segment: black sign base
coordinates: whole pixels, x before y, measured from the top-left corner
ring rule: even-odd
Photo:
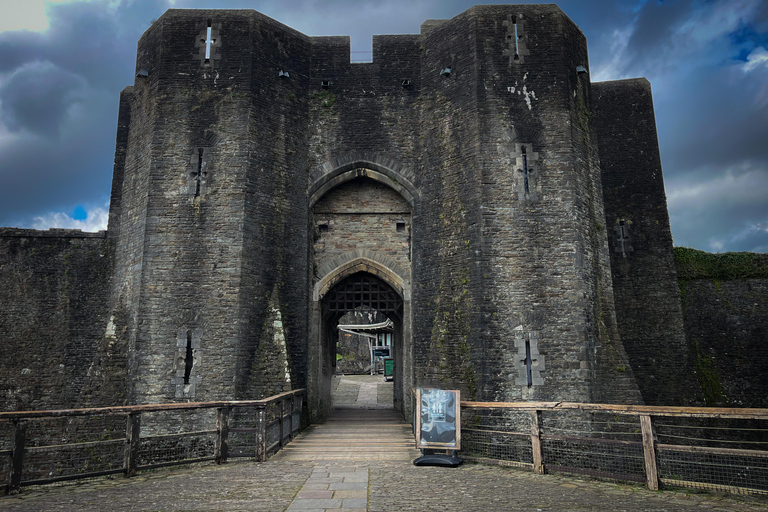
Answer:
[[[413,461],[413,464],[417,466],[435,466],[456,467],[462,463],[463,461],[455,455],[437,454],[426,454],[419,457]]]

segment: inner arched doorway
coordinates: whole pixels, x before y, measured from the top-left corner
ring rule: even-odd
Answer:
[[[325,417],[331,408],[331,383],[336,371],[336,344],[339,320],[350,312],[368,311],[392,321],[392,355],[395,360],[393,402],[396,409],[408,414],[410,409],[411,363],[411,242],[412,204],[400,191],[368,176],[367,170],[351,173],[347,180],[325,188],[312,206],[311,261],[314,276],[310,312],[308,348],[308,394],[310,410],[313,420]]]
[[[310,338],[310,372],[308,384],[309,401],[313,420],[325,417],[331,409],[331,381],[336,372],[336,348],[339,320],[348,312],[363,309],[376,312],[390,320],[392,324],[392,355],[395,365],[393,391],[393,402],[395,409],[406,415],[410,414],[410,389],[412,385],[411,320],[410,288],[392,280],[394,274],[384,272],[374,261],[345,266],[329,284],[323,280],[315,287],[326,289],[324,294],[316,294],[312,303]]]
[[[349,318],[350,313],[365,311],[372,320],[387,319],[383,322],[369,323],[371,334],[379,338],[386,338],[388,349],[395,362],[394,389],[398,389],[402,376],[398,376],[402,365],[403,325],[403,297],[383,280],[368,272],[360,271],[346,277],[332,288],[322,299],[322,319],[325,337],[321,342],[327,346],[326,354],[328,359],[324,362],[334,374],[338,371],[339,359],[337,350],[339,337],[339,325],[342,318]],[[402,401],[393,396],[393,403]],[[375,356],[372,362],[376,365]]]

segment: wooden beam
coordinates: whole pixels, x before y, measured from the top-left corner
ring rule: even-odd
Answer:
[[[257,411],[257,440],[255,457],[258,462],[263,462],[267,460],[266,432],[267,428],[266,424],[265,411],[265,407],[260,407]]]
[[[650,415],[641,415],[640,419],[643,442],[643,446],[645,462],[645,468],[647,485],[650,490],[659,490],[658,472],[656,459],[655,436]]]
[[[286,392],[260,400],[236,401],[194,402],[138,405],[106,407],[79,409],[69,409],[38,411],[22,411],[0,412],[0,421],[11,421],[15,419],[30,418],[46,418],[114,414],[129,414],[135,412],[147,412],[177,410],[187,410],[209,408],[217,408],[226,406],[235,408],[242,407],[264,406],[288,396],[304,394],[306,390],[304,388]]]
[[[218,434],[215,448],[214,457],[217,464],[223,464],[227,462],[229,447],[228,443],[229,425],[228,419],[229,417],[230,407],[222,407],[217,410],[217,428]]]
[[[13,421],[13,428],[11,442],[11,447],[12,451],[10,472],[8,476],[9,492],[17,492],[20,487],[22,479],[24,451],[25,451],[25,443],[27,423],[25,420]]]
[[[745,495],[750,494],[766,496],[766,490],[717,484],[706,483],[697,481],[691,481],[663,478],[662,477],[661,482],[667,485],[679,487],[689,487],[697,489],[703,489],[727,492],[733,494],[740,494]]]
[[[539,474],[544,474],[545,470],[544,467],[541,440],[541,411],[530,411],[531,423],[531,441],[533,457],[533,465],[534,473]]]
[[[124,469],[126,477],[135,476],[138,463],[138,457],[140,446],[140,436],[141,416],[141,412],[135,412],[127,415],[126,428],[126,441],[124,461]]]
[[[705,446],[690,446],[680,445],[658,444],[655,446],[659,450],[693,453],[705,453],[725,455],[735,456],[768,458],[768,451],[713,447]],[[712,442],[717,442],[717,440],[713,438]]]
[[[768,409],[745,408],[676,407],[611,404],[594,404],[563,402],[478,402],[462,401],[460,406],[471,409],[517,409],[522,411],[529,410],[579,410],[634,415],[641,415],[683,417],[723,418],[736,419],[768,419]]]
[[[289,429],[288,436],[289,442],[294,439],[293,430],[293,414],[295,405],[293,395],[288,399],[289,405],[289,412],[288,423]]]

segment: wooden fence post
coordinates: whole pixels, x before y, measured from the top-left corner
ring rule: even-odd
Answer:
[[[228,454],[228,441],[229,427],[228,420],[230,411],[230,407],[222,407],[217,409],[217,428],[218,434],[216,443],[214,456],[217,464],[222,464],[227,462]]]
[[[640,417],[645,463],[645,467],[647,483],[647,487],[651,490],[658,490],[659,486],[655,444],[655,434],[650,415],[641,415]]]
[[[262,462],[266,460],[266,427],[265,410],[264,406],[258,406],[257,411],[257,433],[256,456],[256,461]]]
[[[140,444],[140,436],[141,416],[141,412],[131,412],[127,415],[126,430],[126,443],[124,461],[124,469],[126,477],[134,476],[136,473]]]
[[[299,424],[296,431],[301,432],[305,425],[308,420],[308,414],[304,414],[305,400],[305,396],[303,392],[298,395],[298,400]]]
[[[279,446],[281,450],[285,446],[284,439],[284,425],[285,409],[286,399],[282,398],[280,401],[279,422]]]
[[[541,441],[541,410],[530,411],[531,419],[531,442],[533,458],[533,465],[534,473],[539,474],[544,474],[544,468]]]
[[[293,440],[293,417],[295,404],[294,401],[294,396],[292,393],[289,400],[289,424],[288,422],[289,428],[289,435],[288,437],[289,441]]]
[[[12,440],[11,438],[12,459],[8,482],[9,482],[9,493],[18,491],[20,487],[22,478],[24,450],[27,424],[27,420],[14,420],[13,423]]]

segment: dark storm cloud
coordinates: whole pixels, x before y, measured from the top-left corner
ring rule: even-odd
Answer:
[[[3,57],[0,61],[0,73],[9,72],[19,67],[25,63],[41,59],[42,53],[42,45],[43,39],[42,35],[36,32],[22,31],[10,31],[0,33],[0,53]]]
[[[94,2],[52,5],[48,9],[49,27],[45,32],[7,31],[0,34],[0,122],[10,134],[0,135],[0,225],[30,225],[33,216],[52,211],[70,211],[78,204],[102,204],[109,198],[119,91],[132,83],[136,43],[141,33],[168,7],[165,1],[122,2],[117,8]]]
[[[645,70],[650,66],[664,61],[674,44],[675,32],[682,21],[690,18],[693,1],[683,1],[663,2],[649,1],[644,3],[638,12],[634,25],[634,30],[628,41],[624,57],[624,69]]]
[[[0,120],[7,134],[0,129],[0,225],[30,225],[32,216],[51,211],[71,211],[76,204],[102,204],[109,197],[119,90],[132,83],[136,43],[141,34],[166,8],[166,2],[126,2],[114,8],[98,3],[57,4],[49,7],[49,28],[45,32],[9,31],[0,33]]]
[[[670,194],[670,211],[675,237],[675,245],[690,246],[705,250],[720,252],[721,250],[768,252],[768,213],[766,213],[764,192],[768,187],[768,175],[757,168],[745,163],[741,168],[718,175],[712,172],[707,179],[683,179],[673,186],[674,190]]]
[[[19,225],[21,219],[26,218],[28,223],[34,215],[39,215],[49,211],[69,211],[78,203],[102,203],[107,200],[110,191],[112,159],[114,154],[115,130],[111,125],[117,111],[114,99],[105,93],[93,97],[87,105],[92,110],[83,114],[79,123],[66,123],[58,138],[43,138],[22,134],[14,139],[13,143],[0,148],[0,226]],[[94,116],[91,112],[102,112],[106,114],[106,122],[99,116]]]
[[[14,69],[28,62],[39,61],[49,61],[61,68],[83,77],[92,86],[109,88],[124,87],[131,76],[132,67],[126,69],[124,64],[135,59],[135,47],[137,38],[149,24],[154,10],[144,15],[145,10],[157,7],[157,11],[162,12],[163,8],[155,5],[155,2],[130,4],[113,10],[101,3],[80,3],[53,5],[49,7],[50,27],[43,33],[12,31],[0,33],[0,50],[3,56],[0,72]],[[137,17],[137,10],[146,21],[142,26],[126,25],[125,20]],[[140,10],[136,4],[142,5]]]
[[[768,66],[756,61],[768,42],[766,4],[748,0],[736,1],[685,1],[659,2],[651,0],[640,5],[625,29],[623,45],[614,43],[615,55],[604,60],[612,79],[645,75],[652,81],[664,172],[675,243],[713,251],[738,250],[768,250],[765,240],[768,221],[768,116]]]
[[[0,88],[0,102],[2,106],[0,113],[0,121],[12,132],[24,130],[50,137],[56,137],[70,110],[85,98],[87,91],[85,80],[79,76],[61,69],[49,62],[36,61],[22,66],[12,73],[10,77]]]
[[[664,163],[677,173],[684,173],[704,166],[716,164],[720,169],[732,162],[744,160],[762,160],[768,162],[768,102],[762,105],[758,99],[760,94],[759,88],[768,83],[768,69],[759,69],[749,73],[744,72],[741,65],[734,64],[728,67],[696,69],[686,76],[681,76],[675,84],[679,91],[688,91],[656,99],[657,114],[661,120],[660,137],[666,156]]]

